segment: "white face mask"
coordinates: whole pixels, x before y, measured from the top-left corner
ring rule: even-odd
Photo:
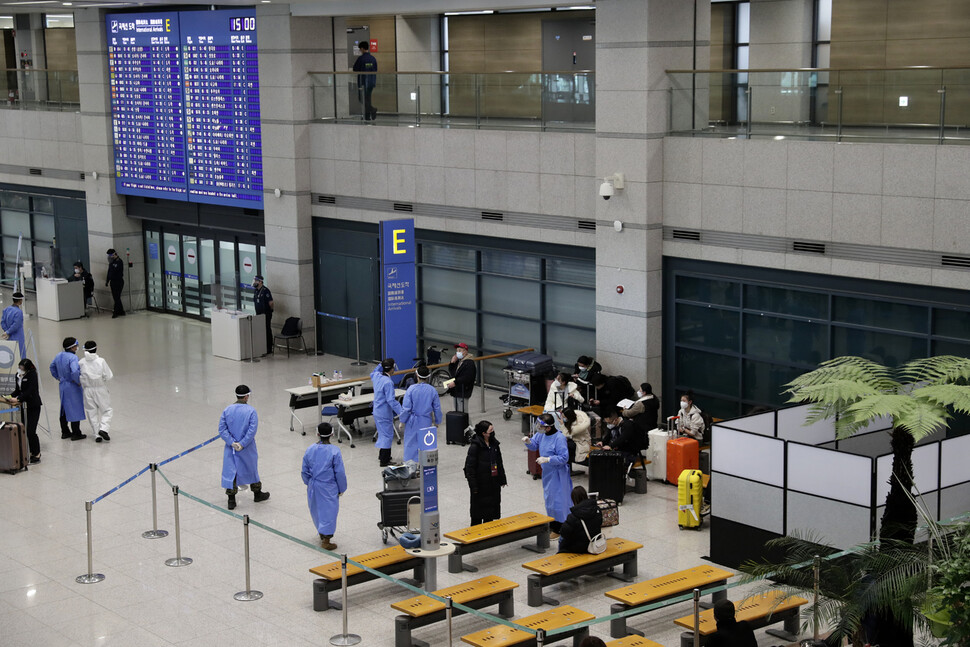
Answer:
[[[611,423],[607,423],[607,428],[611,430],[615,428],[616,425]]]
[[[457,350],[456,355],[458,358],[459,359],[463,359],[465,355],[463,351],[458,351]]]
[[[687,401],[683,401],[682,399],[680,407],[682,409],[680,410],[687,411],[688,407],[688,405]]]
[[[25,371],[22,369],[18,369],[17,374],[20,378],[21,377],[25,375]]]
[[[644,395],[643,391],[637,391],[637,397],[640,398],[644,397]]]

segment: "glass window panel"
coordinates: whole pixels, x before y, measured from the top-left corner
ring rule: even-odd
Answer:
[[[833,326],[833,356],[853,355],[863,357],[893,367],[914,359],[926,357],[927,351],[927,337],[914,337]]]
[[[800,316],[827,319],[828,313],[828,298],[826,294],[754,285],[745,285],[745,309]]]
[[[826,68],[830,67],[830,52],[831,46],[828,44],[821,44],[816,47],[817,68]],[[824,79],[827,84],[828,79],[828,73],[825,73]]]
[[[832,8],[832,0],[818,0],[817,8],[817,41],[831,41]]]
[[[540,319],[540,291],[541,285],[537,282],[493,276],[481,276],[481,301],[483,311],[513,314],[517,316]]]
[[[951,309],[935,308],[933,312],[934,319],[933,328],[933,334],[962,339],[970,339],[970,312],[961,310]]]
[[[532,256],[519,253],[504,252],[491,250],[482,250],[482,271],[495,274],[499,274],[530,279],[541,279],[541,259],[536,256]]]
[[[476,308],[475,282],[476,275],[472,273],[455,271],[432,267],[419,267],[421,297],[422,301],[444,304],[449,304],[455,307]]]
[[[749,68],[749,45],[744,45],[737,48],[737,69],[744,69],[745,70]],[[744,73],[743,78],[739,78],[739,82],[743,83],[747,83],[747,73]]]
[[[591,261],[586,261],[569,259],[551,258],[546,260],[546,280],[589,287],[595,287],[595,264]]]
[[[697,306],[678,303],[676,307],[676,343],[688,343],[737,352],[739,348],[739,316],[737,311],[725,310],[702,306]]]
[[[161,260],[162,253],[159,232],[145,231],[146,250],[146,265],[148,305],[153,308],[164,308],[164,287]]]
[[[17,209],[25,211],[29,211],[29,199],[27,195],[20,193],[5,191],[0,191],[0,206],[7,208]]]
[[[926,307],[883,301],[878,301],[860,298],[836,296],[833,300],[833,320],[843,322],[888,329],[911,332],[928,332],[928,311]]]
[[[960,357],[970,358],[970,342],[958,342],[946,340],[937,340],[932,343],[933,351],[933,356],[948,355],[952,355]]]
[[[476,250],[471,248],[447,246],[442,244],[422,243],[420,247],[421,251],[421,260],[423,264],[435,265],[452,268],[474,270],[476,269]]]
[[[676,377],[678,383],[686,385],[695,390],[715,393],[728,398],[739,398],[739,358],[731,356],[708,352],[682,348],[675,348],[675,355]]]
[[[596,306],[594,290],[590,289],[550,284],[546,284],[546,321],[595,328],[595,320]]]
[[[17,236],[22,235],[26,238],[30,238],[30,218],[29,213],[4,209],[0,213],[0,225],[3,235],[8,236]]]
[[[556,365],[571,366],[580,355],[592,355],[595,348],[595,330],[585,330],[549,324],[546,328],[546,354],[552,356]]]
[[[252,285],[255,276],[258,272],[258,266],[257,249],[256,245],[247,243],[238,243],[238,262],[239,274],[240,302],[239,309],[246,312],[255,313],[254,296],[254,292]]]
[[[482,317],[482,337],[484,348],[488,353],[532,347],[537,349],[541,349],[541,324],[537,322],[532,322],[495,315],[485,314]]]
[[[425,304],[420,306],[421,312],[420,320],[423,327],[419,335],[424,341],[426,346],[436,342],[440,345],[453,345],[457,340],[462,339],[472,342],[477,338],[477,318],[474,312],[458,310],[448,307]]]
[[[768,405],[775,407],[784,405],[788,399],[788,395],[782,395],[786,384],[807,371],[800,368],[750,360],[743,360],[742,399]]]
[[[49,242],[53,241],[55,234],[55,220],[54,216],[34,213],[32,216],[34,236],[35,240]]]
[[[4,278],[11,279],[16,275],[18,252],[18,238],[4,236],[2,245],[3,247],[3,259],[4,269],[3,274]],[[25,245],[21,251],[22,260],[29,260],[29,246]]]
[[[706,394],[695,394],[695,404],[704,412],[709,413],[712,417],[722,419],[730,419],[738,417],[741,413],[741,404],[737,400],[714,397]],[[667,411],[665,402],[664,404],[664,418],[668,415],[677,415],[676,407],[679,406],[679,396],[685,389],[677,391],[677,396],[672,402],[673,409]]]
[[[740,306],[740,283],[727,281],[680,275],[676,277],[676,299],[730,306]]]
[[[827,358],[826,325],[762,315],[745,314],[744,325],[744,353],[764,359],[802,364],[816,365]]]
[[[53,201],[51,198],[34,196],[33,201],[32,211],[48,214],[54,214]]]
[[[750,2],[740,2],[738,5],[737,27],[738,43],[750,43],[750,33],[749,29],[750,23]]]

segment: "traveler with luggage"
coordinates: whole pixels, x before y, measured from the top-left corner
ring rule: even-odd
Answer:
[[[581,410],[567,408],[561,413],[562,419],[561,429],[567,438],[567,446],[570,458],[570,462],[585,463],[589,453],[591,443],[590,432],[590,417]]]
[[[570,475],[568,452],[566,438],[555,426],[555,420],[551,414],[543,413],[537,419],[535,432],[531,437],[525,436],[521,438],[529,450],[538,451],[539,455],[535,462],[542,467],[543,496],[547,515],[555,520],[550,523],[551,539],[558,539],[561,525],[566,519],[570,507],[572,486]]]
[[[689,390],[681,396],[679,414],[678,412],[677,429],[679,434],[688,436],[700,442],[703,438],[704,434],[705,423],[700,408],[694,404],[694,396],[693,391]]]
[[[605,414],[604,420],[607,430],[606,435],[601,442],[597,443],[602,449],[622,452],[625,456],[627,464],[632,463],[641,450],[645,448],[647,443],[646,433],[641,434],[633,421],[623,419],[617,410]]]
[[[598,374],[592,378],[591,382],[596,389],[595,397],[591,402],[601,417],[618,408],[618,403],[625,399],[635,400],[635,391],[627,377],[623,376],[607,376],[603,374]]]
[[[477,369],[475,363],[471,358],[467,344],[462,342],[455,345],[456,351],[450,362],[448,369],[453,382],[452,386],[448,389],[448,393],[454,397],[454,407],[456,411],[467,413],[467,399],[471,396],[477,376]]]
[[[585,402],[585,398],[567,373],[563,372],[557,375],[549,389],[544,407],[544,412],[551,412],[568,408],[577,408]]]
[[[29,464],[39,463],[41,459],[41,452],[37,429],[42,403],[39,391],[39,375],[32,361],[26,358],[19,361],[16,382],[16,387],[7,400],[21,406],[21,417],[25,427],[29,450]]]
[[[311,517],[320,537],[322,547],[327,550],[335,550],[338,546],[331,541],[335,531],[339,505],[339,497],[347,490],[347,480],[341,453],[338,448],[329,443],[333,432],[330,422],[321,422],[317,428],[318,442],[307,449],[303,458],[301,476],[307,488],[307,499]]]
[[[428,381],[431,375],[430,369],[422,363],[415,371],[417,382],[408,388],[403,399],[401,411],[399,415],[400,421],[404,425],[403,440],[404,453],[403,460],[417,462],[419,457],[420,430],[433,426],[437,427],[442,422],[443,416],[437,391]]]
[[[631,419],[644,434],[658,427],[658,419],[660,407],[660,400],[652,392],[652,386],[646,382],[641,384],[637,394],[637,400],[629,408],[621,410],[621,416],[626,419]]]
[[[374,398],[372,408],[378,436],[376,443],[379,453],[379,463],[381,467],[389,465],[391,460],[391,445],[394,435],[393,421],[395,416],[399,416],[402,410],[401,405],[395,398],[395,386],[389,374],[394,371],[395,363],[394,358],[386,358],[369,374],[373,384]]]
[[[474,436],[470,442],[464,466],[464,474],[469,486],[470,494],[470,525],[476,525],[501,518],[501,488],[506,486],[507,480],[499,442],[494,435],[495,428],[487,419],[475,424]]]
[[[589,498],[586,489],[581,486],[575,486],[571,493],[571,500],[573,504],[567,517],[561,528],[560,544],[557,553],[588,553],[589,544],[592,538],[601,533],[602,527],[602,514],[595,498]]]

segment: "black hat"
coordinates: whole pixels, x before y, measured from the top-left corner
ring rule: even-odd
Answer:
[[[319,437],[324,438],[328,438],[332,436],[333,430],[332,425],[328,422],[320,422],[317,427],[317,433]]]
[[[109,248],[106,253],[106,254],[110,256],[111,255],[116,254],[116,250],[113,248]]]
[[[237,398],[241,398],[250,395],[251,391],[249,387],[245,385],[238,385],[235,390],[235,394]]]
[[[85,351],[92,352],[92,353],[97,351],[97,345],[95,341],[91,340],[85,342],[83,346]]]
[[[67,350],[78,345],[77,339],[72,337],[65,337],[62,343],[62,349]]]
[[[422,364],[416,368],[416,373],[418,378],[423,379],[428,379],[431,374],[430,368],[426,364]]]
[[[24,295],[23,293],[19,291],[15,291],[12,295],[13,300],[22,300],[24,299]]]

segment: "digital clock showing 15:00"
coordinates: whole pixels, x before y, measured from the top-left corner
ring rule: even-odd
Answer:
[[[251,16],[249,17],[233,17],[229,19],[230,32],[249,32],[256,31],[256,18]]]

